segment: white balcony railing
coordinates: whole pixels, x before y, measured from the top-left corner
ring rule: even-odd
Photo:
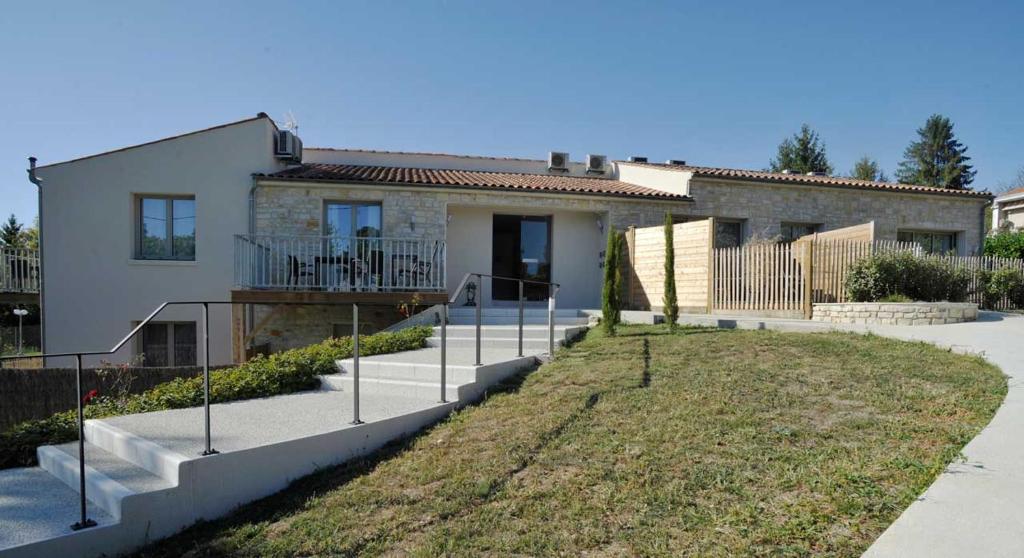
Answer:
[[[319,290],[329,291],[442,292],[446,289],[445,241],[436,239],[343,237],[337,236],[297,236],[266,234],[235,235],[235,258],[234,267],[235,287],[243,289]]]
[[[0,293],[38,293],[40,288],[39,257],[38,250],[5,247],[0,247]]]

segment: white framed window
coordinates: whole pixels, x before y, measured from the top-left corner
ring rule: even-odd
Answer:
[[[197,362],[197,337],[196,322],[152,322],[143,327],[138,345],[140,349],[139,353],[142,358],[142,366],[151,367],[182,366],[195,366]]]
[[[899,230],[897,234],[897,240],[901,242],[912,242],[920,245],[925,252],[931,254],[949,254],[957,252],[957,232],[931,231]]]
[[[145,194],[137,196],[135,259],[144,260],[165,260],[194,261],[196,248],[195,196],[170,196]]]

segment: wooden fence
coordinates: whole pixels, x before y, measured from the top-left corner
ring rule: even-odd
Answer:
[[[846,302],[845,277],[850,266],[859,259],[877,253],[904,250],[920,253],[918,245],[893,241],[825,240],[818,239],[789,243],[773,243],[751,244],[739,247],[714,249],[712,257],[712,310],[745,312],[796,317],[809,316],[812,303]]]
[[[983,295],[980,288],[982,272],[987,271],[991,272],[1002,269],[1015,269],[1024,273],[1024,260],[1020,259],[985,256],[980,257],[972,256],[943,256],[942,258],[956,266],[970,271],[969,301],[981,305],[983,301]],[[993,304],[995,310],[1006,310],[1014,308],[1008,299],[1004,299]]]

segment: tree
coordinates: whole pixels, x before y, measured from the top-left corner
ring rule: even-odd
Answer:
[[[786,138],[780,143],[776,158],[770,161],[770,171],[779,172],[786,170],[802,174],[814,172],[830,174],[834,171],[831,163],[827,160],[825,145],[818,136],[807,124],[803,124],[799,133],[794,134],[792,138]]]
[[[6,222],[0,228],[0,245],[9,247],[22,248],[24,240],[22,236],[23,225],[18,222],[15,215],[11,214]]]
[[[619,270],[620,260],[620,235],[616,232],[615,228],[610,226],[605,254],[604,271],[604,281],[602,291],[602,326],[607,335],[615,335],[615,328],[620,319],[620,303],[619,296],[621,281],[621,274]]]
[[[885,182],[889,180],[885,173],[881,168],[877,161],[872,159],[867,156],[862,156],[855,164],[850,173],[850,177],[861,180]]]
[[[677,325],[679,310],[677,299],[675,279],[674,246],[674,234],[672,217],[670,213],[666,212],[664,227],[665,245],[665,260],[664,267],[665,275],[664,282],[663,311],[670,330],[674,331]]]
[[[918,140],[911,143],[904,152],[904,158],[897,171],[897,179],[902,183],[923,185],[951,189],[968,189],[976,173],[968,162],[971,158],[966,155],[967,149],[954,135],[952,122],[945,116],[935,114],[928,118],[923,127],[917,130]]]

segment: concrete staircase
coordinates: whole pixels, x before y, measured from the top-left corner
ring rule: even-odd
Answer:
[[[90,516],[98,526],[73,532],[68,526],[78,520],[79,459],[77,442],[38,448],[39,467],[0,470],[0,557],[118,555],[149,541],[166,537],[198,520],[222,516],[239,505],[284,489],[293,479],[370,452],[390,440],[442,419],[456,408],[480,398],[489,387],[548,358],[547,310],[527,309],[525,317],[523,355],[518,355],[518,309],[483,308],[481,364],[475,363],[475,308],[453,308],[447,332],[447,377],[444,402],[441,397],[440,368],[440,328],[428,339],[426,349],[360,358],[360,408],[365,424],[353,425],[352,359],[337,361],[339,373],[323,376],[320,391],[214,405],[212,409],[213,446],[222,453],[202,458],[202,408],[191,408],[85,421],[86,488]],[[561,345],[586,331],[587,318],[574,309],[556,312],[555,342]]]

